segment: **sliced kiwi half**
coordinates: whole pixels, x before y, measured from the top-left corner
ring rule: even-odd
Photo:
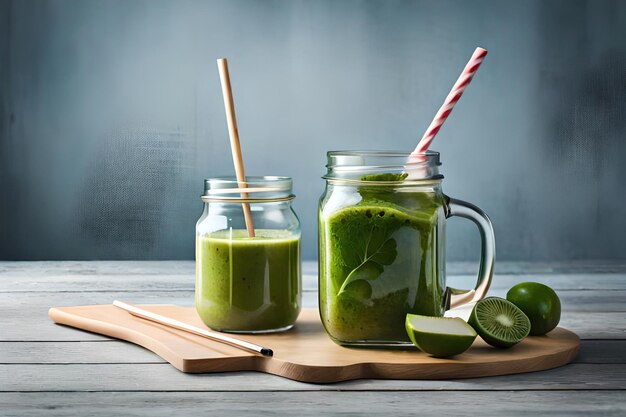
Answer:
[[[468,323],[472,326],[485,342],[495,347],[506,348],[510,347],[520,342],[529,334],[531,327],[530,321],[523,311],[512,303],[502,298],[496,297],[487,297],[476,304],[470,316]]]

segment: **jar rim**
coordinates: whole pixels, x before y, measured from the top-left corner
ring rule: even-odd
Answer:
[[[327,152],[327,173],[323,178],[343,181],[358,182],[381,185],[396,185],[401,183],[422,184],[426,182],[440,181],[444,177],[438,172],[441,165],[439,152],[429,150],[416,156],[408,152],[384,150],[338,150]],[[408,174],[397,180],[368,180],[364,178],[373,174]]]
[[[292,187],[293,181],[291,177],[281,176],[247,176],[245,181],[238,181],[236,177],[232,176],[220,176],[208,178],[204,180],[204,191],[200,198],[206,202],[230,202],[241,203],[289,201],[296,197],[292,193]]]
[[[393,157],[401,157],[408,158],[411,154],[410,152],[390,150],[334,150],[326,152],[328,156],[347,155],[363,155],[370,156]],[[439,152],[431,150],[427,150],[419,155],[432,156],[440,156]]]

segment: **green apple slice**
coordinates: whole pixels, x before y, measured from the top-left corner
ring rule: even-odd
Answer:
[[[435,357],[450,357],[464,352],[470,347],[477,336],[477,334],[473,328],[463,320],[459,318],[453,318],[435,317],[407,314],[405,324],[407,333],[411,340],[420,350]]]

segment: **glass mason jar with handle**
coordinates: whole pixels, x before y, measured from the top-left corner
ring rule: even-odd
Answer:
[[[410,154],[384,151],[334,151],[328,153],[326,188],[320,200],[318,216],[319,236],[319,308],[323,324],[331,339],[340,345],[381,347],[411,345],[405,330],[405,317],[407,313],[442,317],[446,309],[479,300],[486,295],[492,277],[495,258],[495,238],[490,220],[484,212],[472,204],[447,197],[441,187],[443,177],[439,172],[439,154],[430,150],[418,162],[407,164]],[[482,252],[477,284],[473,290],[459,290],[446,287],[445,266],[445,221],[452,216],[466,217],[477,225],[481,236]]]
[[[195,296],[197,312],[207,326],[215,330],[229,332],[256,333],[283,331],[293,326],[301,308],[300,223],[291,205],[293,198],[291,177],[248,177],[246,182],[239,182],[234,178],[214,178],[205,180],[204,192],[201,198],[204,203],[204,210],[196,226],[196,291]],[[252,226],[253,236],[249,233],[248,225]]]

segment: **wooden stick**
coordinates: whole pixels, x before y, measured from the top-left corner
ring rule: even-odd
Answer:
[[[268,348],[238,339],[219,333],[199,328],[177,320],[148,311],[121,301],[115,300],[113,305],[128,312],[132,315],[169,327],[205,337],[209,339],[228,344],[232,346],[259,353],[265,356],[273,356],[273,351]]]
[[[217,60],[221,83],[229,133],[232,153],[239,188],[247,188],[246,179],[239,137],[236,119],[234,103],[229,75],[227,59],[223,58]],[[255,237],[255,232],[249,203],[242,203],[244,214],[245,222],[249,237]],[[241,193],[241,198],[248,198],[248,193]]]

